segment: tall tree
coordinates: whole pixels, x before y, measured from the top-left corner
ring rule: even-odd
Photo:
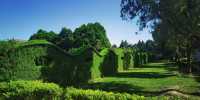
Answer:
[[[122,8],[121,10],[122,18],[128,19],[132,19],[136,17],[137,15],[139,18],[138,22],[139,20],[140,27],[141,29],[147,26],[151,26],[158,35],[157,35],[159,40],[163,40],[162,37],[166,38],[167,41],[164,41],[164,43],[169,42],[167,43],[172,43],[176,45],[179,52],[180,45],[185,46],[186,50],[187,61],[187,65],[189,69],[189,72],[191,72],[191,63],[190,65],[191,60],[191,56],[193,49],[193,40],[198,39],[200,39],[199,36],[200,35],[199,31],[200,27],[199,28],[200,18],[200,5],[199,7],[200,1],[198,0],[122,0],[121,6]],[[161,42],[163,41],[158,41]]]
[[[74,45],[75,47],[90,46],[92,46],[96,48],[97,49],[106,48],[110,48],[111,46],[111,45],[108,38],[107,37],[106,32],[103,26],[99,23],[90,23],[86,25],[85,24],[76,29],[75,28],[74,35],[75,40]]]
[[[128,44],[127,40],[122,40],[120,44],[120,48],[128,48],[129,46],[129,42]]]

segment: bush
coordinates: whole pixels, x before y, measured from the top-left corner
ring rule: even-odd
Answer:
[[[86,90],[71,88],[67,88],[66,90],[65,88],[64,95],[66,97],[63,97],[67,100],[144,100],[145,97],[144,96],[132,95],[125,93],[118,93],[108,92],[97,90]]]
[[[55,100],[60,98],[63,92],[61,88],[57,85],[53,83],[43,83],[40,81],[11,81],[7,83],[6,82],[0,83],[0,94],[1,98],[0,99],[7,100],[39,100]]]
[[[69,87],[64,90],[63,98],[66,100],[187,100],[188,98],[181,97],[177,96],[160,96],[148,97],[140,96],[135,94],[121,93],[108,92],[99,90],[95,90],[87,89],[87,90],[72,88],[74,87]]]
[[[89,90],[78,89],[71,87],[65,88],[64,90],[57,85],[53,83],[44,83],[40,81],[24,81],[20,80],[22,81],[11,81],[7,83],[5,82],[0,83],[0,100],[184,100],[182,99],[187,100],[186,98],[175,96],[165,96],[151,97],[147,97],[136,95],[137,94],[119,93],[107,92],[99,90],[95,90],[87,89]]]
[[[138,52],[135,53],[134,61],[134,65],[135,67],[139,67],[140,65],[140,57],[138,56],[140,56]]]
[[[118,60],[117,56],[113,50],[109,50],[106,52],[108,52],[105,56],[104,54],[103,61],[101,64],[100,69],[102,75],[104,76],[108,76],[116,74],[118,71],[118,66],[117,68],[118,64]]]
[[[134,64],[136,67],[139,67],[144,64],[148,63],[148,58],[149,60],[148,53],[146,52],[140,52],[138,51],[135,53]]]
[[[131,64],[132,58],[131,60],[132,56],[131,52],[124,50],[125,51],[124,54],[123,64],[124,70],[128,70],[131,66]]]

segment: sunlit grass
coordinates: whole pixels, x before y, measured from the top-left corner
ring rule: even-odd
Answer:
[[[161,92],[167,90],[172,89],[180,91],[184,93],[188,93],[190,94],[199,92],[199,90],[200,84],[194,78],[180,75],[176,70],[178,69],[175,66],[171,65],[167,65],[164,63],[151,63],[139,68],[131,69],[127,71],[120,72],[118,75],[111,77],[106,77],[99,79],[94,80],[91,84],[92,85],[95,87],[106,90],[118,91],[123,92],[129,92],[133,93],[136,92],[140,94],[144,94],[148,93],[151,94]]]

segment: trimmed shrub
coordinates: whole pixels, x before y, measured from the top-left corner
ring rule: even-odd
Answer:
[[[123,65],[124,61],[123,63],[124,59],[123,61],[124,57],[124,50],[121,48],[115,48],[113,50],[116,55],[117,55],[118,63],[117,61],[118,65],[117,63],[118,72],[121,71],[123,71],[124,70]]]
[[[64,96],[66,97],[63,97],[67,100],[144,100],[145,98],[144,96],[132,95],[125,93],[118,93],[108,92],[97,90],[86,90],[71,88],[67,88],[66,90],[65,88]]]
[[[103,76],[108,76],[116,74],[118,72],[117,63],[118,65],[118,60],[117,56],[114,52],[113,50],[108,50],[108,53],[105,55],[104,56],[103,61],[100,67],[100,70]]]
[[[3,100],[59,100],[63,92],[62,88],[61,88],[57,85],[53,83],[44,83],[40,81],[11,81],[7,83],[6,82],[0,83],[0,99]]]
[[[70,66],[75,69],[73,70],[68,70],[73,72],[72,74],[73,78],[70,79],[73,81],[73,85],[84,83],[88,82],[92,77],[92,74],[93,70],[91,70],[93,66],[92,67],[93,62],[92,64],[93,60],[93,52],[92,48],[87,48],[89,49],[86,49],[79,55],[74,56],[74,61],[70,62],[74,65]]]
[[[71,63],[72,63],[72,56],[69,55],[64,52],[59,48],[52,44],[46,41],[42,40],[35,40],[33,41],[25,42],[14,46],[12,46],[16,48],[9,50],[5,59],[4,57],[4,62],[1,66],[1,70],[0,76],[2,76],[0,80],[0,81],[19,80],[32,80],[43,79],[48,81],[57,83],[62,84],[68,84],[72,83],[70,80],[74,78],[71,76],[74,69],[72,68],[74,68]]]
[[[140,96],[135,94],[121,93],[107,92],[99,90],[93,90],[89,89],[85,90],[81,89],[77,89],[72,87],[65,88],[64,90],[57,85],[53,83],[44,83],[40,81],[24,81],[20,80],[22,81],[11,81],[7,83],[5,82],[0,83],[0,100],[187,100],[188,98],[181,97],[175,96],[164,96],[152,97],[148,97]],[[198,99],[196,98],[194,98],[194,100]]]
[[[144,52],[140,52],[138,51],[133,55],[135,55],[134,60],[134,65],[135,67],[139,67],[143,65],[144,64],[148,63],[148,58],[149,60],[148,55],[148,53]]]
[[[176,96],[160,96],[148,97],[140,96],[135,94],[121,93],[107,92],[99,90],[95,90],[87,89],[87,90],[72,88],[74,87],[69,87],[64,90],[63,98],[66,100],[187,100],[188,98]],[[198,98],[193,98],[196,99]]]
[[[124,70],[128,70],[128,69],[130,66],[131,57],[130,52],[124,52],[124,60],[123,58],[124,62],[123,64]]]
[[[138,52],[137,52],[133,55],[135,55],[134,60],[134,65],[135,67],[139,67],[140,65],[140,57],[138,56],[140,56]]]

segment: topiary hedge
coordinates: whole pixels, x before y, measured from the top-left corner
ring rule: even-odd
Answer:
[[[118,65],[118,60],[117,56],[114,52],[113,50],[107,50],[106,56],[105,54],[103,57],[103,61],[101,63],[100,67],[99,67],[101,72],[103,76],[107,76],[114,75],[118,72],[117,63]]]
[[[148,63],[148,58],[149,60],[148,53],[146,52],[141,52],[137,51],[134,55],[135,55],[134,60],[135,58],[134,62],[135,60],[134,65],[135,67],[139,67],[143,65],[144,64]]]
[[[73,54],[68,54],[58,47],[44,40],[31,40],[33,41],[23,42],[14,46],[12,45],[13,49],[11,50],[7,50],[8,52],[4,58],[3,58],[0,70],[0,81],[19,80],[33,80],[42,79],[46,81],[53,82],[57,83],[63,86],[79,84],[87,82],[92,79],[96,78],[100,78],[102,76],[109,75],[113,74],[117,72],[116,68],[116,64],[117,60],[115,58],[116,55],[109,49],[104,49],[99,52],[97,51],[93,48],[85,48],[78,50],[77,54],[75,51]]]
[[[133,54],[135,53],[134,49],[126,49],[128,50],[124,50],[124,55],[123,59],[124,57],[123,62],[123,66],[124,68],[122,69],[127,70],[130,68],[134,68],[134,61],[135,63],[134,59],[134,55]]]
[[[125,70],[124,69],[123,64],[124,64],[123,60],[124,62],[123,58],[124,60],[124,50],[121,48],[113,48],[114,53],[117,55],[118,62],[117,63],[118,72],[121,71]]]
[[[67,84],[72,83],[70,79],[73,79],[72,72],[70,72],[74,70],[71,63],[73,61],[71,56],[63,52],[63,51],[52,44],[51,43],[38,40],[39,41],[31,41],[20,44],[16,46],[13,50],[9,51],[6,58],[7,62],[1,67],[1,71],[0,75],[3,76],[0,81],[15,80],[32,80],[41,79],[62,84]]]
[[[126,50],[118,48],[114,49],[110,49],[106,48],[100,51],[98,51],[93,48],[83,48],[73,51],[73,54],[68,54],[58,47],[44,40],[33,40],[33,41],[14,43],[7,49],[0,48],[1,51],[6,51],[6,55],[4,52],[2,56],[0,51],[0,81],[19,80],[34,80],[41,79],[46,81],[53,82],[57,83],[63,86],[70,85],[85,83],[92,79],[99,78],[105,76],[113,75],[120,71],[125,70],[129,68],[134,66],[135,62],[135,66],[140,65],[146,63],[146,57],[147,59],[146,53],[136,52],[132,49],[128,49]]]

